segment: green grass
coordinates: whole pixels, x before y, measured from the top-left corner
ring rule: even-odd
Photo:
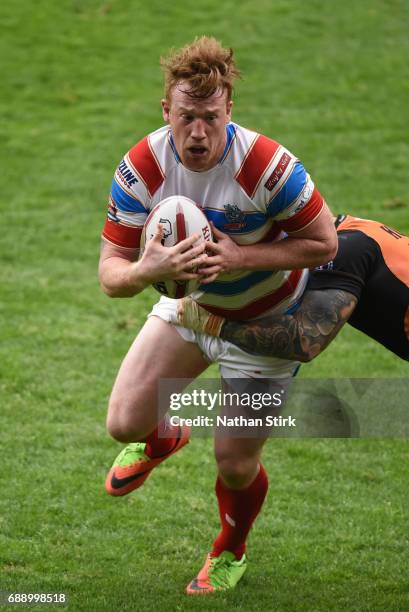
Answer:
[[[161,468],[137,494],[116,501],[103,494],[104,475],[119,447],[103,431],[106,403],[119,363],[157,296],[151,290],[132,300],[109,300],[99,291],[96,275],[100,235],[112,173],[122,154],[141,137],[160,125],[161,77],[157,60],[169,47],[183,44],[197,34],[212,34],[234,47],[245,78],[237,87],[234,120],[278,139],[302,159],[333,210],[376,218],[409,233],[407,100],[409,92],[408,40],[409,8],[403,0],[367,0],[343,3],[293,0],[198,3],[188,0],[173,4],[158,2],[77,0],[55,2],[19,0],[0,6],[2,81],[0,97],[2,182],[0,369],[1,409],[0,590],[66,591],[72,610],[306,610],[403,610],[409,607],[409,588],[405,564],[407,545],[407,448],[404,440],[273,440],[264,454],[271,481],[269,498],[249,540],[250,571],[234,593],[209,600],[186,600],[182,590],[199,567],[217,529],[217,512],[212,491],[215,471],[210,440],[197,440]],[[407,365],[350,327],[316,361],[303,368],[303,377],[407,377]]]

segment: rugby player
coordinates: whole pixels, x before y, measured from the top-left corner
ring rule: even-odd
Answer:
[[[375,340],[402,359],[409,360],[409,237],[379,222],[342,215],[334,219],[338,233],[339,247],[335,259],[311,272],[307,288],[300,306],[294,314],[280,315],[271,315],[249,322],[228,321],[201,308],[188,298],[180,302],[177,316],[173,321],[185,326],[226,340],[251,353],[276,356],[285,359],[296,359],[302,362],[310,361],[323,351],[335,337],[346,322]]]
[[[100,284],[109,297],[132,297],[153,283],[166,279],[201,279],[202,283],[193,299],[216,314],[237,320],[251,319],[267,312],[283,313],[297,304],[305,288],[308,275],[307,268],[323,264],[335,256],[337,245],[336,233],[325,201],[300,161],[278,142],[231,122],[233,84],[238,73],[231,49],[224,49],[216,39],[203,37],[174,52],[162,61],[165,74],[165,93],[161,108],[165,125],[138,142],[119,163],[113,180],[107,219],[104,227],[99,270]],[[110,495],[123,495],[141,486],[154,468],[186,444],[189,434],[187,428],[171,425],[158,405],[158,380],[169,378],[195,378],[213,362],[219,363],[222,379],[261,377],[289,381],[298,367],[298,362],[248,354],[231,343],[167,323],[175,315],[177,301],[162,297],[155,306],[120,367],[109,402],[107,421],[108,432],[118,441],[129,443],[116,459],[106,479],[106,489]],[[245,550],[247,535],[262,506],[268,487],[267,475],[259,460],[264,439],[243,439],[219,437],[215,441],[215,453],[218,470],[216,492],[221,521],[221,529],[199,574],[187,587],[188,594],[206,593],[234,587],[245,571],[247,564]],[[161,200],[172,195],[183,195],[195,201],[219,230],[230,236],[229,242],[206,243],[211,253],[204,253],[205,244],[191,249],[199,235],[192,236],[171,248],[162,247],[160,227],[138,261],[140,236],[149,211]]]

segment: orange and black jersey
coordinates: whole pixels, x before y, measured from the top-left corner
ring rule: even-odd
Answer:
[[[356,328],[371,337],[402,358],[409,360],[409,237],[379,222],[341,215],[336,220],[339,247],[335,259],[311,272],[308,286],[309,290],[330,289],[341,289],[354,295],[359,299],[356,307],[348,322]]]

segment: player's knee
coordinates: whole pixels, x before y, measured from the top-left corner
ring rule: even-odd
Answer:
[[[112,419],[107,419],[106,427],[109,434],[112,438],[119,442],[127,443],[133,441],[130,432],[120,424],[116,421],[110,420]]]
[[[106,424],[107,430],[111,437],[117,441],[125,443],[136,441],[134,434],[133,428],[128,426],[128,424],[118,420],[117,418],[108,417]]]
[[[107,418],[106,425],[108,433],[117,441],[125,443],[143,440],[154,428],[154,424],[146,422],[144,418],[133,411],[123,409],[121,410],[115,409],[110,405]]]
[[[222,456],[216,457],[219,474],[226,485],[233,488],[243,488],[249,485],[253,479],[257,467],[258,461],[258,457],[237,457],[224,455]]]

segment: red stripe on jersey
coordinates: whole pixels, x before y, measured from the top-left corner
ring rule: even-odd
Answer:
[[[132,165],[146,186],[151,198],[163,182],[165,178],[159,163],[150,146],[148,137],[146,137],[138,143],[129,151],[128,155]]]
[[[102,236],[111,242],[119,246],[127,248],[139,248],[142,231],[143,227],[135,227],[125,226],[119,223],[114,222],[107,218],[103,229]]]
[[[269,165],[274,155],[280,146],[278,143],[262,135],[258,135],[253,142],[243,162],[241,167],[235,177],[237,181],[241,186],[249,197],[252,198],[266,169]]]
[[[175,299],[180,299],[186,296],[186,289],[187,283],[185,282],[178,281],[176,284],[176,292]]]
[[[186,294],[186,287],[187,283],[185,282],[178,281],[176,284],[176,292],[175,299],[179,299],[183,298]]]
[[[315,187],[309,201],[300,211],[288,219],[277,221],[277,223],[286,233],[296,232],[303,229],[316,219],[322,210],[324,205],[324,200],[316,187]]]
[[[268,243],[266,242],[273,242],[275,239],[281,232],[282,231],[281,227],[278,227],[276,223],[273,223],[272,225],[265,235],[258,241],[254,244]]]
[[[213,314],[224,317],[229,320],[247,320],[256,317],[264,312],[277,305],[290,296],[296,291],[298,284],[302,278],[303,270],[293,270],[283,285],[273,293],[263,297],[251,303],[240,309],[233,310],[221,308],[204,304],[199,304],[204,308]]]

